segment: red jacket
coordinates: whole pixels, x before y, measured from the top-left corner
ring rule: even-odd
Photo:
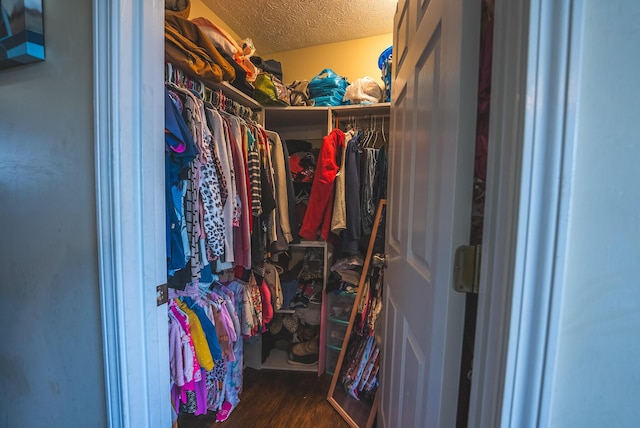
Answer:
[[[303,238],[309,240],[316,240],[318,237],[318,232],[320,229],[322,239],[327,241],[329,236],[330,226],[333,207],[335,178],[339,168],[337,160],[337,157],[342,155],[344,144],[344,133],[339,129],[334,129],[330,134],[324,137],[315,172],[311,191],[306,211],[299,234]]]

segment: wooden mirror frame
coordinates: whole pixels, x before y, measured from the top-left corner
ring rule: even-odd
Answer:
[[[351,335],[357,311],[358,305],[362,297],[362,293],[369,270],[375,242],[383,210],[387,203],[387,199],[381,199],[378,205],[370,238],[361,276],[359,281],[357,294],[356,294],[339,356],[336,365],[327,397],[328,401],[351,427],[356,428],[364,428],[354,418],[354,416],[364,421],[366,416],[366,428],[372,427],[377,413],[379,398],[378,390],[376,391],[374,400],[372,405],[369,409],[369,405],[355,399],[340,389],[337,391],[342,391],[341,397],[336,396],[336,388]]]

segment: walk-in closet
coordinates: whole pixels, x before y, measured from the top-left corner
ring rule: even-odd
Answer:
[[[375,396],[379,386],[382,290],[390,116],[391,46],[392,15],[388,13],[388,34],[378,38],[365,57],[369,64],[348,64],[349,78],[332,65],[306,71],[306,77],[288,78],[288,68],[305,60],[280,60],[260,55],[260,46],[248,37],[232,35],[215,4],[199,1],[165,2],[165,141],[169,346],[173,426],[190,428],[220,421],[234,427],[234,413],[243,423],[255,408],[242,407],[243,393],[254,397],[259,384],[266,400],[277,395],[264,386],[263,377],[270,376],[274,387],[300,381],[302,389],[312,383],[322,404],[315,409],[301,407],[295,411],[308,418],[315,412],[333,426],[373,426]],[[334,54],[344,48],[333,46]]]

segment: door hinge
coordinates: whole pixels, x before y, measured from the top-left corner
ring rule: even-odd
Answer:
[[[481,249],[481,245],[464,245],[458,247],[455,253],[453,273],[453,289],[458,292],[465,293],[471,293],[478,294],[479,275],[480,271]]]
[[[169,284],[165,283],[157,286],[156,289],[157,302],[157,306],[160,306],[167,303],[168,301],[168,285]]]

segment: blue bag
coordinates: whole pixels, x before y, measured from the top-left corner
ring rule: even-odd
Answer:
[[[310,98],[314,100],[314,105],[333,106],[342,104],[342,100],[344,96],[345,91],[349,84],[346,79],[340,76],[331,69],[324,69],[310,81],[308,86],[310,95]]]
[[[314,104],[312,105],[317,106],[335,106],[342,105],[342,98],[341,98],[337,96],[318,96],[320,97],[313,98]]]

